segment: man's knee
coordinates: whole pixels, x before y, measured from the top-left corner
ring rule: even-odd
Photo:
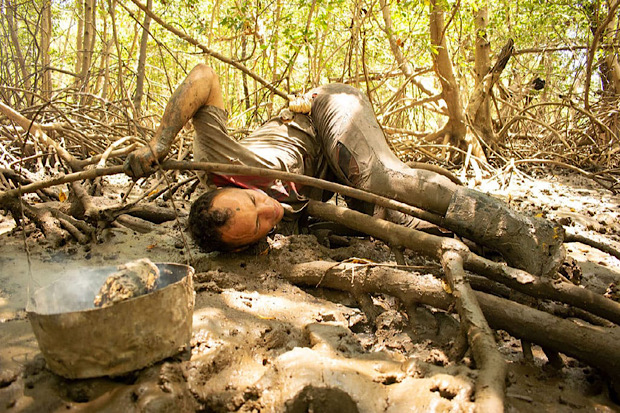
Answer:
[[[189,76],[198,80],[212,82],[219,82],[219,77],[213,68],[208,65],[203,63],[199,63],[190,72]]]

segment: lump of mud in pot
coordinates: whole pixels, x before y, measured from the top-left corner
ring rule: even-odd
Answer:
[[[156,289],[160,275],[157,266],[147,258],[144,258],[124,264],[118,266],[118,271],[108,276],[94,300],[95,307],[106,307],[122,301],[148,293]]]

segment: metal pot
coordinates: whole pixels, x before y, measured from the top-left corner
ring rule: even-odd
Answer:
[[[28,316],[41,351],[50,369],[56,374],[72,379],[124,374],[145,367],[188,348],[191,337],[194,296],[192,281],[194,270],[190,266],[168,263],[159,263],[160,276],[159,285],[155,291],[103,308],[95,308],[93,302],[95,296],[108,276],[117,271],[117,267],[86,269],[70,274],[35,292],[27,307]]]

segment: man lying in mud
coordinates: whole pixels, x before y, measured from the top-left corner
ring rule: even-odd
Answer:
[[[287,171],[323,179],[333,179],[341,183],[406,203],[443,216],[444,226],[459,235],[499,252],[510,265],[538,275],[552,272],[561,264],[564,255],[562,228],[548,221],[517,213],[498,200],[471,189],[459,186],[443,175],[427,170],[409,168],[392,153],[367,98],[355,88],[342,84],[332,84],[315,88],[289,106],[277,117],[268,121],[240,141],[236,141],[227,134],[227,114],[218,77],[210,67],[202,64],[195,67],[175,91],[167,105],[159,127],[149,144],[129,155],[125,164],[126,173],[136,179],[150,174],[167,155],[178,132],[191,119],[195,128],[194,157],[196,161],[240,164]],[[321,199],[322,191],[309,187],[301,187],[292,183],[252,176],[228,176],[210,173],[204,178],[208,186],[213,188],[198,198],[192,206],[189,219],[190,230],[197,244],[204,250],[236,251],[257,242],[270,233],[286,214],[293,213],[307,199]],[[366,206],[366,211],[400,224],[415,225],[414,220],[399,212]]]

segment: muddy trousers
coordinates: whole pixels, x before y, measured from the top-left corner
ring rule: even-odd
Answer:
[[[443,226],[459,235],[499,252],[511,266],[523,269],[537,276],[555,271],[564,259],[562,227],[545,220],[516,212],[500,201],[474,190],[458,186],[446,177],[431,171],[410,168],[396,157],[389,147],[367,98],[357,90],[345,85],[328,85],[316,89],[311,115],[319,136],[322,141],[324,155],[338,180],[345,184],[409,204],[440,215],[444,217]],[[399,214],[391,214],[392,220],[401,223],[394,219]]]
[[[446,183],[433,172],[408,168],[404,163],[397,169],[387,168],[383,164],[373,166],[372,178],[358,185],[359,188],[413,205],[443,215],[442,226],[461,236],[500,253],[510,265],[536,275],[543,275],[554,273],[564,260],[565,252],[563,247],[564,231],[562,226],[547,220],[515,211],[499,200],[475,190]],[[394,222],[407,225],[406,215],[392,211],[385,217]],[[434,196],[427,196],[429,191]]]

